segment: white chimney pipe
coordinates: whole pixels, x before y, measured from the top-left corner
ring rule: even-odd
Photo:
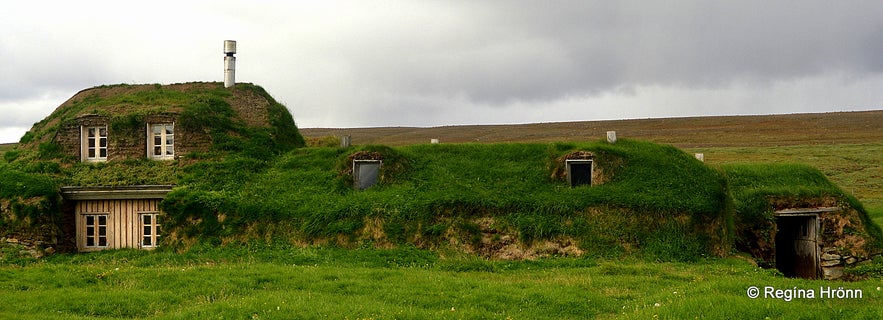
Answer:
[[[236,52],[236,41],[232,40],[224,40],[224,54],[225,52],[224,63],[225,67],[224,74],[224,84],[225,88],[231,88],[235,83],[235,59],[234,55]]]

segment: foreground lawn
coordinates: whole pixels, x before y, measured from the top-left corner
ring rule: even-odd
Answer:
[[[0,319],[106,319],[129,318],[173,319],[313,319],[325,318],[354,319],[440,319],[647,318],[818,318],[883,318],[881,278],[854,282],[814,281],[784,278],[773,271],[756,268],[746,260],[736,258],[704,260],[696,263],[657,263],[634,258],[610,259],[563,258],[515,262],[491,262],[468,257],[439,259],[434,253],[409,248],[389,250],[365,249],[352,250],[309,248],[241,248],[199,250],[183,254],[126,250],[87,254],[55,256],[43,261],[0,264]],[[843,287],[854,295],[861,289],[861,297],[837,299],[837,289]],[[766,285],[782,291],[779,298],[764,296]],[[760,297],[751,300],[746,293],[751,286],[760,288]],[[822,290],[835,289],[826,297]],[[800,298],[797,289],[805,290]]]

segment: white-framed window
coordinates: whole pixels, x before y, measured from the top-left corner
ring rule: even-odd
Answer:
[[[148,147],[147,145],[148,158],[155,159],[174,159],[174,123],[160,123],[158,124],[148,124]]]
[[[82,144],[83,160],[89,162],[107,161],[107,126],[88,126],[82,128],[82,135],[83,139]]]
[[[108,214],[87,214],[83,216],[84,226],[83,235],[84,233],[84,248],[103,248],[108,246]]]
[[[161,234],[161,226],[158,221],[159,213],[144,213],[140,215],[141,227],[141,237],[140,246],[143,248],[148,248],[157,247]]]

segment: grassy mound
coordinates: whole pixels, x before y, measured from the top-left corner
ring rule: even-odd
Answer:
[[[838,207],[842,208],[842,213],[830,218],[836,226],[822,226],[822,239],[836,233],[836,238],[849,239],[845,243],[837,244],[841,251],[851,256],[867,256],[873,253],[879,253],[883,247],[883,234],[878,226],[873,222],[860,202],[854,197],[846,193],[834,184],[817,169],[806,165],[792,164],[729,164],[721,167],[726,175],[735,206],[736,248],[742,251],[748,252],[768,262],[772,261],[775,229],[775,211],[789,208]]]
[[[675,147],[625,140],[613,145],[604,142],[573,144],[418,145],[396,148],[373,146],[346,149],[330,148],[297,149],[273,161],[241,157],[188,166],[179,186],[161,203],[173,234],[168,238],[182,246],[195,241],[213,242],[275,241],[318,244],[392,246],[411,244],[426,248],[451,248],[493,257],[518,258],[547,254],[580,254],[615,255],[639,251],[661,259],[689,260],[708,253],[721,253],[728,250],[730,224],[724,180],[717,173]],[[555,176],[560,156],[578,149],[594,153],[596,166],[607,175],[605,184],[572,188]],[[360,152],[378,153],[383,160],[379,185],[364,191],[353,190],[348,172],[350,155]]]
[[[33,126],[21,139],[17,148],[3,154],[8,162],[47,162],[74,164],[79,160],[64,153],[63,137],[59,137],[64,127],[84,116],[98,116],[106,118],[116,144],[127,146],[136,142],[127,140],[142,137],[146,117],[161,115],[175,115],[178,126],[190,133],[206,134],[211,141],[211,153],[247,152],[253,156],[267,158],[305,145],[304,139],[300,134],[290,113],[261,87],[246,83],[238,84],[232,88],[225,88],[219,83],[185,83],[169,85],[130,85],[124,84],[95,87],[81,91],[60,106],[50,115]]]

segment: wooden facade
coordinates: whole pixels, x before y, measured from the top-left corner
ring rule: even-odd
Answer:
[[[155,223],[145,225],[143,215],[159,215],[158,206],[160,199],[133,199],[131,200],[90,200],[78,201],[75,206],[77,238],[76,239],[78,251],[92,251],[107,248],[151,248],[156,246],[156,241],[143,242],[145,236],[154,236],[153,241],[157,235],[153,231]],[[87,221],[88,216],[98,221]],[[145,233],[144,226],[152,229]],[[105,222],[100,221],[104,215]],[[93,239],[87,239],[87,235]],[[99,237],[105,237],[104,241]]]
[[[171,186],[126,186],[122,187],[62,187],[62,193],[66,200],[74,201],[75,238],[77,248],[80,252],[119,248],[131,248],[150,249],[156,247],[162,236],[161,215],[158,205],[164,196],[171,190]]]

